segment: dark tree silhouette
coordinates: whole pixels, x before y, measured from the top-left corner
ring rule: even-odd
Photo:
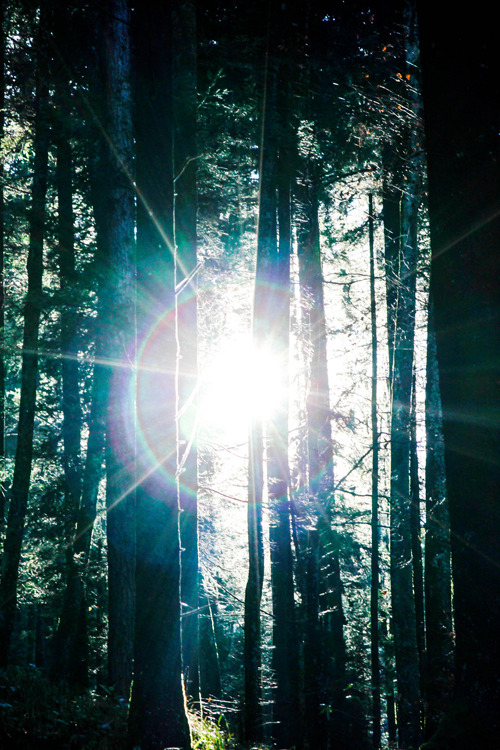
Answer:
[[[480,2],[470,14],[457,14],[449,2],[436,15],[424,1],[418,4],[419,11],[429,185],[429,202],[432,251],[432,292],[434,297],[437,347],[443,411],[443,425],[452,546],[456,648],[455,708],[427,748],[493,747],[499,734],[500,680],[500,642],[497,635],[500,618],[500,547],[498,543],[500,470],[499,385],[498,377],[500,292],[499,129],[499,87],[496,34],[488,20],[487,3]]]
[[[48,8],[44,2],[40,10],[36,46],[36,75],[33,174],[31,193],[30,231],[27,267],[28,277],[28,287],[24,307],[24,323],[21,391],[15,463],[4,546],[0,592],[0,666],[5,667],[7,663],[17,601],[17,583],[30,485],[33,453],[33,442],[38,366],[38,344],[42,299],[43,247],[45,227],[45,207],[47,186],[48,153],[50,133],[48,114],[48,53],[47,44],[48,22]]]
[[[173,231],[172,75],[172,5],[147,1],[135,7],[133,22],[134,46],[137,213],[137,322],[138,344],[136,400],[137,418],[137,511],[136,618],[134,675],[129,718],[129,746],[150,750],[166,747],[190,748],[190,739],[182,689],[179,512],[176,472],[177,468],[176,433],[176,387],[175,285]]]

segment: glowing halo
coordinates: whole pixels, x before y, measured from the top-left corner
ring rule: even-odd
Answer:
[[[147,333],[141,336],[137,349],[136,400],[137,457],[138,473],[147,475],[158,470],[172,481],[175,480],[176,447],[175,432],[175,372],[176,356],[175,333],[175,315],[173,310],[166,310],[160,315]]]
[[[200,386],[199,408],[201,422],[224,432],[241,433],[246,434],[252,419],[269,420],[284,401],[288,384],[285,379],[287,370],[279,356],[268,347],[255,348],[247,338],[227,339],[212,356],[203,374]]]

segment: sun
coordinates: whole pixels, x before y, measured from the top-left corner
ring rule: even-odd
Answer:
[[[227,339],[211,357],[201,376],[199,407],[200,421],[208,427],[227,433],[246,436],[250,423],[253,419],[270,420],[286,397],[287,381],[287,363],[268,347],[257,348],[247,339]]]

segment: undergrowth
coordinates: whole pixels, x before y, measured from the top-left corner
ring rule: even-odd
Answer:
[[[78,694],[72,692],[60,685],[53,684],[34,667],[10,667],[5,671],[0,671],[0,747],[10,750],[49,750],[121,750],[125,747],[127,707],[125,701],[114,696],[112,692],[103,688]]]
[[[201,717],[198,713],[189,712],[189,722],[191,731],[193,750],[236,750],[235,738],[228,730],[224,728],[224,723],[222,715],[217,720],[207,717]]]
[[[52,683],[34,666],[26,667],[10,667],[4,671],[0,670],[0,749],[5,750],[122,750],[126,749],[127,703],[104,686],[76,694],[63,686]],[[236,739],[229,730],[223,717],[200,716],[196,711],[189,711],[189,720],[194,750],[238,750]],[[251,750],[266,750],[263,746]]]

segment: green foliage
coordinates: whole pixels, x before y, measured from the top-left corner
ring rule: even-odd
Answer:
[[[189,714],[189,721],[193,745],[193,750],[231,750],[236,748],[235,739],[233,735],[224,728],[224,716],[219,716],[217,720],[209,717],[203,717],[194,711]]]
[[[105,688],[79,695],[50,682],[33,665],[25,668],[11,667],[6,672],[0,672],[0,746],[13,749],[36,750],[66,748],[77,748],[81,750],[118,750],[125,747],[127,704]]]

